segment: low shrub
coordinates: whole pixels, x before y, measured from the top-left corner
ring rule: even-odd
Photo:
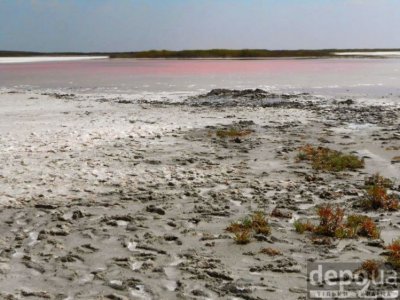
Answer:
[[[314,231],[315,227],[311,222],[307,221],[308,222],[303,222],[299,220],[298,220],[294,222],[294,226],[296,231],[297,232],[301,234],[302,234],[307,231],[312,232]]]
[[[235,240],[237,244],[246,244],[250,242],[251,240],[251,230],[249,229],[240,229],[242,230],[235,231],[234,234],[234,240]]]
[[[396,239],[398,240],[395,240],[389,245],[385,248],[389,251],[387,259],[387,262],[395,268],[398,269],[400,269],[400,239]]]
[[[367,189],[372,187],[375,186],[381,186],[389,189],[394,187],[394,182],[390,179],[386,178],[382,176],[378,173],[375,174],[366,178],[365,181],[365,185],[367,188]]]
[[[225,230],[234,234],[234,240],[239,244],[245,244],[250,242],[251,238],[254,233],[257,234],[270,235],[271,231],[264,213],[262,212],[255,212],[251,216],[243,218],[241,221],[230,224]]]
[[[367,260],[363,262],[359,269],[356,270],[355,273],[359,273],[364,274],[366,275],[368,279],[375,279],[379,277],[379,270],[382,264],[382,262],[375,260]]]
[[[310,161],[313,168],[317,170],[330,171],[336,172],[346,170],[354,170],[359,169],[364,167],[364,161],[356,156],[352,154],[345,154],[339,151],[338,151],[323,147],[314,147],[310,145],[307,145],[300,148],[297,156],[297,160],[302,161]]]
[[[251,217],[251,222],[252,220],[251,226],[256,233],[258,234],[262,234],[267,235],[271,233],[270,226],[269,228],[268,222],[265,217],[265,214],[262,212],[255,212]]]
[[[381,209],[392,211],[398,210],[399,206],[399,198],[395,195],[389,195],[387,191],[387,187],[391,184],[389,180],[378,175],[375,175],[374,181],[368,181],[373,184],[367,186],[367,198],[363,201],[362,206],[366,209],[370,209],[374,210]]]
[[[348,216],[347,221],[345,225],[345,227],[350,228],[352,232],[354,237],[359,236],[376,239],[380,237],[380,232],[376,226],[375,222],[369,217],[368,216],[360,215],[352,215]]]
[[[337,232],[342,226],[344,214],[344,210],[337,207],[334,209],[329,205],[328,205],[317,208],[317,213],[319,217],[320,224],[315,228],[314,232],[324,236],[335,237]]]
[[[346,222],[344,216],[344,210],[338,207],[334,208],[329,205],[318,207],[317,213],[319,217],[319,225],[312,225],[309,221],[305,222],[296,221],[294,224],[296,232],[301,234],[307,231],[323,236],[327,237],[340,238],[338,239],[350,238],[363,237],[375,239],[379,238],[380,233],[376,225],[372,219],[367,216],[361,215],[351,215],[347,217]]]

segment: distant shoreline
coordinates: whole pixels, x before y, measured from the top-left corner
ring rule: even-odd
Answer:
[[[6,64],[25,63],[46,62],[60,62],[77,61],[86,60],[103,59],[107,59],[110,57],[106,56],[29,56],[27,57],[0,57],[0,64]]]
[[[65,57],[88,56],[92,57],[97,56],[113,58],[159,59],[259,59],[282,58],[318,58],[349,57],[384,57],[396,56],[400,56],[400,49],[333,49],[311,50],[274,50],[252,49],[233,50],[229,49],[209,49],[207,50],[183,50],[179,51],[161,50],[155,50],[131,52],[54,52],[50,53],[38,52],[12,51],[0,51],[0,57],[61,57]]]

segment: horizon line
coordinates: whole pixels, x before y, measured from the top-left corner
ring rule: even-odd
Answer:
[[[0,49],[0,53],[8,52],[13,53],[20,53],[43,54],[89,54],[94,53],[111,54],[134,53],[159,52],[172,52],[199,51],[257,51],[280,52],[287,52],[306,51],[304,52],[323,51],[325,52],[330,51],[366,51],[364,52],[373,51],[387,51],[400,50],[400,48],[327,48],[305,49],[284,49],[250,48],[205,48],[203,49],[182,49],[178,50],[162,49],[133,50],[119,51],[97,51],[99,50],[91,51],[47,51],[25,50],[8,50]]]

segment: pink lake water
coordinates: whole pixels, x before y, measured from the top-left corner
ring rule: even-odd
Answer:
[[[94,93],[194,93],[207,91],[214,88],[261,88],[273,91],[286,92],[306,92],[330,95],[343,95],[350,94],[384,96],[391,94],[395,96],[400,96],[400,59],[372,59],[337,58],[333,59],[281,59],[259,60],[145,60],[123,59],[104,59],[81,61],[8,64],[0,64],[0,88],[50,89]]]

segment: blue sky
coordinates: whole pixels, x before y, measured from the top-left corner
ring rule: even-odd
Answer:
[[[67,51],[130,51],[152,49],[251,48],[274,49],[364,48],[400,48],[400,0],[0,0],[0,50]]]

